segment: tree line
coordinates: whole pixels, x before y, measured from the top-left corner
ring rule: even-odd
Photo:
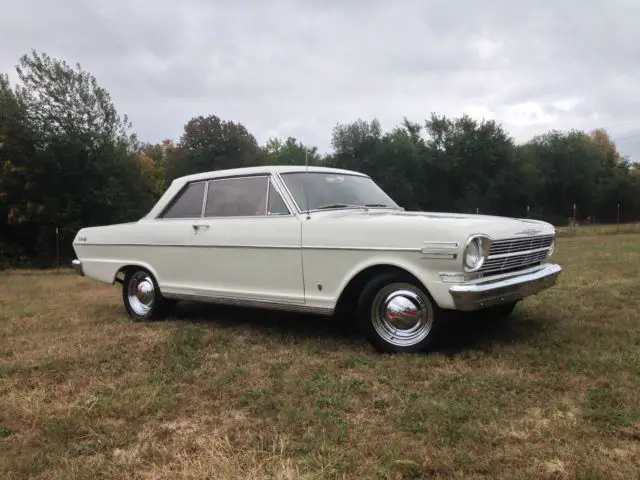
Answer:
[[[20,58],[16,70],[20,82],[12,87],[6,74],[0,74],[0,263],[7,265],[51,266],[56,254],[56,236],[60,239],[60,254],[65,263],[73,257],[71,241],[80,227],[134,221],[147,212],[174,178],[195,172],[264,164],[297,165],[322,165],[357,170],[371,175],[397,202],[407,209],[491,214],[544,219],[557,225],[566,224],[575,204],[578,221],[615,222],[619,210],[623,221],[640,221],[640,168],[619,152],[605,130],[583,131],[551,131],[518,145],[497,121],[477,121],[466,115],[456,118],[431,113],[422,123],[406,120],[389,131],[383,131],[378,120],[359,120],[334,126],[331,139],[332,152],[324,154],[295,138],[271,138],[262,146],[243,124],[209,115],[190,118],[178,140],[167,139],[158,144],[141,142],[131,131],[130,121],[118,113],[108,92],[82,67],[34,50]]]

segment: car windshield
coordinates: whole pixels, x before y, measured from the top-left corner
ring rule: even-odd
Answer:
[[[374,181],[367,177],[358,175],[317,172],[290,172],[281,175],[285,183],[302,211],[340,208],[363,207],[400,208]]]

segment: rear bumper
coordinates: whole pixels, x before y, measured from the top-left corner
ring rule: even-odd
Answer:
[[[520,275],[495,280],[462,285],[453,285],[449,290],[454,302],[455,308],[464,311],[471,311],[520,300],[528,296],[536,294],[555,285],[562,268],[556,264],[548,264],[538,270]]]
[[[76,259],[75,258],[72,262],[72,266],[76,273],[82,276],[84,276],[84,273],[82,263],[80,260]]]

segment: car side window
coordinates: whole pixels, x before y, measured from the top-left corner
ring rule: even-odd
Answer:
[[[202,213],[202,208],[204,197],[205,182],[190,183],[163,214],[161,218],[199,218]]]
[[[272,181],[269,186],[269,196],[267,206],[267,215],[289,215],[290,212],[283,199],[279,193],[275,188]]]
[[[267,202],[268,177],[264,176],[218,179],[209,181],[204,217],[262,216],[266,214]]]

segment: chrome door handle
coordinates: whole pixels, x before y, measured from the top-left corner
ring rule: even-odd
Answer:
[[[197,231],[197,230],[204,229],[208,229],[211,227],[207,224],[194,224],[193,227],[193,229]]]

